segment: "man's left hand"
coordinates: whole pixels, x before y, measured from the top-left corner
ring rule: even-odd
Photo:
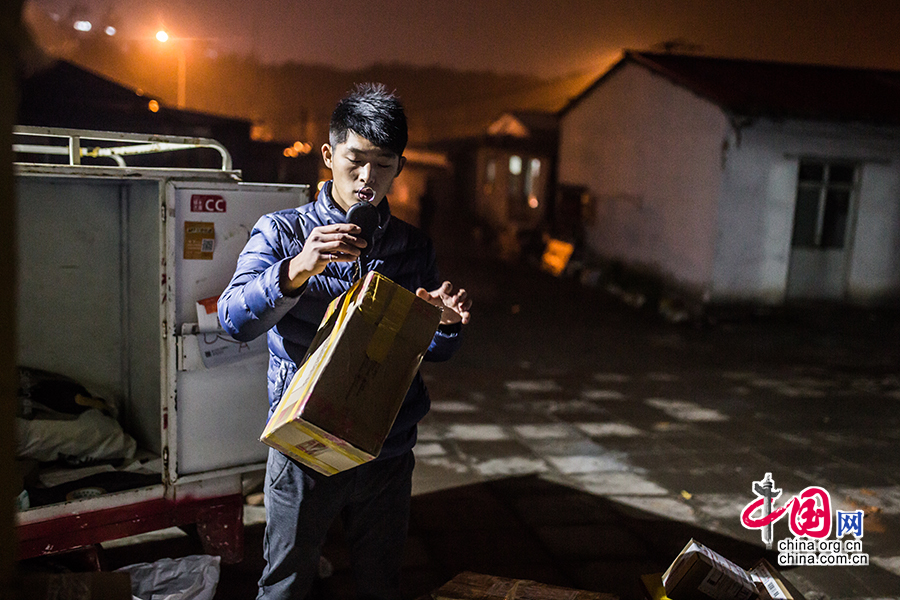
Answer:
[[[472,302],[464,288],[455,291],[451,282],[445,281],[440,288],[430,292],[422,288],[418,288],[416,295],[429,303],[442,309],[442,314],[440,324],[444,325],[457,323],[468,324],[470,320],[470,313]]]

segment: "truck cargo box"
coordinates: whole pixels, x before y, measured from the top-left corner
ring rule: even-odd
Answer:
[[[156,529],[195,524],[208,548],[228,561],[241,558],[242,478],[264,470],[267,448],[258,441],[267,415],[265,338],[244,345],[230,338],[205,311],[230,280],[237,257],[259,215],[309,202],[308,186],[243,183],[225,150],[213,140],[37,128],[17,128],[16,190],[18,299],[16,320],[18,361],[25,383],[43,382],[45,388],[28,387],[20,401],[18,424],[22,488],[17,515],[20,559],[67,550]],[[133,168],[124,160],[135,154],[170,150],[220,152],[222,169]],[[68,389],[62,402],[48,409],[46,389]],[[104,439],[106,426],[121,430]]]

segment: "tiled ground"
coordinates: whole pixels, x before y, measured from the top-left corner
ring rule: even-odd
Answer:
[[[850,568],[807,567],[788,570],[789,576],[802,590],[828,597],[888,597],[900,595],[900,537],[891,530],[900,509],[897,467],[900,462],[892,406],[897,383],[888,382],[862,396],[852,393],[860,379],[849,385],[838,378],[815,379],[817,388],[829,387],[829,393],[810,398],[792,391],[811,383],[791,375],[763,380],[751,373],[657,373],[643,376],[604,372],[582,378],[582,389],[571,389],[572,383],[549,378],[507,380],[501,399],[477,393],[468,400],[436,401],[422,428],[417,457],[416,491],[435,497],[466,484],[504,498],[505,481],[517,479],[525,499],[508,499],[516,518],[531,527],[543,547],[560,560],[554,580],[627,597],[635,594],[632,584],[641,571],[662,571],[688,538],[695,537],[737,561],[743,556],[747,566],[765,554],[758,533],[745,530],[738,521],[741,509],[753,498],[749,485],[770,471],[787,498],[814,484],[828,489],[837,509],[867,509],[865,547],[875,566]],[[646,397],[645,387],[663,381],[674,393]],[[842,417],[845,395],[853,395],[854,416]],[[787,525],[782,522],[775,535],[788,536]],[[510,570],[511,576],[529,577],[526,572]],[[646,537],[645,532],[657,529],[660,537]],[[735,381],[750,383],[746,390],[734,385]],[[741,540],[748,546],[733,548]]]
[[[776,563],[777,555],[764,549],[758,532],[742,528],[740,510],[755,498],[750,486],[769,471],[786,499],[811,485],[827,489],[836,508],[866,511],[863,545],[873,564],[863,567],[802,567],[785,569],[786,576],[811,598],[900,598],[900,329],[896,314],[837,313],[822,309],[718,321],[704,326],[668,324],[653,313],[627,308],[605,294],[525,268],[498,268],[497,264],[451,260],[447,274],[470,289],[478,304],[463,350],[451,362],[424,366],[434,404],[420,429],[410,539],[404,570],[405,598],[418,598],[464,570],[533,580],[638,598],[640,574],[663,571],[692,536],[746,568],[763,556]],[[217,600],[252,597],[259,568],[260,525],[248,526],[245,562],[223,567]],[[319,598],[352,598],[347,558],[338,526],[324,551],[336,570],[317,590]],[[119,547],[109,560],[118,562],[193,551],[189,541],[170,540],[136,550]],[[786,522],[775,524],[775,540],[789,537]]]

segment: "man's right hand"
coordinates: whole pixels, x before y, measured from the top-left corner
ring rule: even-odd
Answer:
[[[361,249],[367,245],[365,240],[360,236],[361,228],[355,224],[341,223],[315,227],[306,239],[301,252],[289,261],[286,278],[281,281],[282,292],[288,293],[299,288],[310,278],[321,273],[330,262],[354,262],[360,254]]]

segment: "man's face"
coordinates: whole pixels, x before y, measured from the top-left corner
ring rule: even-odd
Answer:
[[[336,203],[345,211],[358,202],[364,200],[376,205],[386,196],[394,179],[400,172],[406,160],[389,150],[377,146],[350,130],[346,141],[338,144],[333,148],[327,143],[322,148],[324,162],[332,172],[333,179],[332,196]]]

